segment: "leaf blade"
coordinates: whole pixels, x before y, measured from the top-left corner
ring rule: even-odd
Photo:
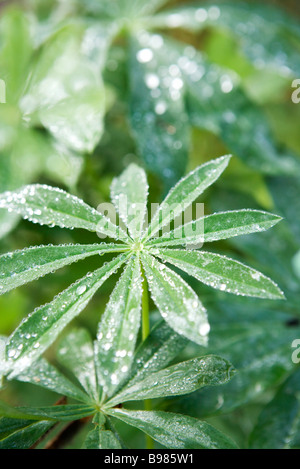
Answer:
[[[11,336],[6,347],[6,359],[12,370],[9,376],[11,378],[25,369],[46,350],[55,339],[68,322],[81,312],[104,281],[118,269],[126,259],[125,255],[116,258],[91,274],[88,274],[80,280],[75,283],[61,293],[50,303],[38,308],[21,323]]]
[[[237,446],[223,434],[205,422],[187,416],[159,411],[132,411],[125,409],[110,409],[109,414],[116,417],[128,424],[138,428],[160,443],[168,448],[193,449],[221,449],[237,448]]]
[[[123,221],[128,228],[130,234],[133,239],[138,239],[142,231],[145,220],[147,205],[148,189],[147,178],[144,170],[136,165],[131,163],[119,177],[114,178],[111,185],[111,198]]]
[[[122,390],[106,404],[112,407],[120,403],[135,400],[149,399],[188,394],[206,386],[213,386],[223,384],[230,380],[233,373],[233,368],[231,364],[222,358],[210,355],[210,356],[197,358],[180,363],[151,374],[141,381],[134,383],[129,382]]]
[[[142,281],[139,262],[139,256],[132,258],[129,262],[113,292],[100,322],[95,347],[95,357],[98,379],[107,394],[111,394],[125,376],[129,369],[131,364],[140,323],[142,291]]]
[[[140,345],[135,354],[128,378],[131,384],[144,379],[149,373],[158,371],[166,366],[185,348],[188,343],[188,339],[176,333],[164,320],[154,326],[146,340]]]
[[[98,391],[94,358],[93,343],[89,333],[86,329],[77,329],[72,331],[60,342],[57,354],[57,358],[61,364],[71,371],[90,398],[95,400],[97,403],[98,397]]]
[[[204,190],[214,183],[226,168],[231,157],[230,155],[227,155],[208,162],[192,171],[174,186],[166,197],[153,217],[149,227],[147,236],[145,240],[152,238],[156,235],[158,231],[169,223],[187,208],[196,198],[202,194]]]
[[[99,212],[85,203],[80,199],[60,189],[41,184],[27,185],[17,191],[7,191],[0,195],[0,208],[5,208],[21,215],[26,219],[34,222],[51,226],[59,225],[62,228],[79,228],[94,232],[98,231],[112,238],[119,239],[128,240],[128,237],[116,226]]]
[[[176,228],[165,236],[149,240],[147,244],[157,246],[161,246],[165,247],[179,245],[198,245],[201,243],[217,241],[251,233],[264,231],[272,227],[282,219],[280,216],[257,210],[246,209],[224,212],[218,212],[195,220]]]
[[[165,249],[159,251],[158,257],[170,263],[193,276],[200,281],[216,289],[237,295],[250,296],[261,298],[274,299],[284,299],[284,295],[276,284],[262,273],[228,257],[213,253],[204,251],[188,251]]]
[[[209,325],[207,320],[206,311],[194,291],[177,274],[159,262],[154,257],[142,252],[142,260],[147,279],[153,299],[165,321],[178,333],[201,345],[207,344],[207,335],[209,331]]]
[[[0,418],[0,449],[29,449],[33,445],[49,430],[54,426],[54,422],[44,421],[37,421],[39,422],[29,420],[21,422],[15,419]]]
[[[12,378],[19,381],[33,384],[44,388],[79,401],[85,402],[89,401],[89,397],[79,388],[62,374],[53,366],[44,359],[40,358],[24,371],[17,374]]]
[[[188,118],[185,106],[184,91],[184,84],[180,76],[180,70],[176,69],[177,76],[167,78],[162,71],[167,67],[174,66],[174,50],[170,50],[166,53],[164,39],[161,35],[148,35],[138,34],[131,39],[130,52],[130,123],[140,154],[149,170],[163,180],[165,192],[185,173],[190,143]]]
[[[73,244],[65,245],[56,245],[36,246],[1,255],[0,258],[0,294],[2,294],[54,271],[79,260],[97,254],[101,255],[106,253],[117,252],[122,249],[120,245],[102,243],[104,244],[77,245]]]

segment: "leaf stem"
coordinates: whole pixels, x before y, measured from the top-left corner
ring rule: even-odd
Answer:
[[[143,267],[141,267],[142,271],[142,276],[143,280],[142,285],[143,289],[142,300],[142,338],[143,342],[146,340],[150,332],[150,324],[149,307],[148,286],[146,277],[144,272]],[[150,436],[146,435],[146,449],[154,449],[154,442]],[[152,404],[150,399],[146,399],[144,402],[144,407],[146,411],[152,411]]]

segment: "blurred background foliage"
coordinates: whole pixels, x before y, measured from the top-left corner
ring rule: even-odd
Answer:
[[[215,251],[225,253],[260,270],[277,282],[286,295],[286,302],[272,302],[236,297],[213,291],[187,278],[207,308],[212,327],[208,351],[191,344],[177,360],[203,353],[214,353],[230,360],[240,372],[230,383],[216,388],[205,389],[183,398],[160,403],[160,407],[203,417],[228,433],[243,447],[262,445],[261,431],[275,436],[264,440],[266,447],[299,446],[299,390],[297,386],[297,366],[291,360],[293,339],[300,339],[300,106],[291,101],[293,79],[300,78],[300,9],[298,0],[210,2],[143,0],[26,0],[0,2],[0,78],[6,82],[6,104],[0,104],[0,193],[31,182],[45,183],[71,191],[95,207],[109,199],[109,187],[113,177],[133,161],[143,165],[148,171],[150,183],[150,203],[159,202],[165,193],[186,171],[223,154],[232,153],[234,157],[224,175],[204,196],[205,213],[250,207],[267,210],[283,215],[284,221],[268,232],[215,243]],[[98,265],[98,259],[91,258],[0,297],[0,334],[9,335],[29,311],[53,298],[55,294]],[[31,224],[10,213],[0,211],[0,253],[38,244],[87,243],[97,242],[93,234],[67,231]],[[13,404],[47,404],[57,401],[57,396],[25,384],[12,382],[2,393]],[[83,314],[71,324],[87,327],[93,336],[115,279],[108,281]],[[140,435],[127,430],[124,437],[132,448],[140,446]],[[294,397],[284,413],[284,392]],[[53,360],[52,348],[47,355]]]

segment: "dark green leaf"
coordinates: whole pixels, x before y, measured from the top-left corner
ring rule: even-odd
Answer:
[[[119,280],[111,296],[101,320],[98,331],[95,347],[95,358],[99,383],[102,385],[106,394],[111,395],[116,388],[126,375],[133,359],[133,355],[140,323],[142,292],[142,283],[139,256],[131,259]]]
[[[157,174],[164,182],[164,187],[166,191],[184,174],[188,158],[189,140],[188,117],[185,110],[184,91],[184,86],[178,66],[172,77],[168,75],[167,70],[174,62],[172,50],[166,50],[162,36],[141,33],[137,38],[131,40],[130,61],[130,121],[139,151],[149,170]]]
[[[155,258],[145,253],[142,253],[142,260],[152,297],[163,318],[176,332],[201,345],[207,344],[207,336],[210,328],[207,320],[206,311],[198,297],[188,284],[178,275],[163,264],[159,263]]]
[[[233,237],[266,230],[270,228],[280,221],[281,217],[261,211],[246,209],[245,210],[222,212],[209,215],[183,225],[161,237],[150,240],[148,244],[157,246],[192,245],[196,245]]]
[[[89,402],[89,397],[78,387],[69,380],[45,360],[40,358],[22,372],[14,376],[14,379],[20,381],[34,384],[70,398],[85,402]]]
[[[191,251],[164,249],[160,249],[158,256],[165,261],[169,262],[184,271],[193,276],[200,281],[214,288],[239,295],[251,296],[270,299],[283,299],[284,295],[275,283],[261,273],[237,261],[218,254],[202,251]]]
[[[108,219],[99,212],[86,204],[80,199],[60,189],[44,185],[37,184],[23,187],[17,191],[10,192],[8,191],[0,195],[0,208],[6,208],[19,214],[33,222],[53,226],[57,225],[63,228],[80,228],[95,232],[99,232],[113,238],[127,240],[128,238],[124,232],[118,228]]]
[[[0,449],[28,449],[38,441],[54,424],[54,422],[44,421],[39,421],[39,422],[28,420],[21,420],[5,418],[0,418]]]
[[[104,244],[78,245],[57,245],[37,246],[8,253],[0,256],[0,294],[4,293],[26,283],[53,272],[58,269],[64,266],[93,255],[100,255],[112,252],[118,252],[122,249],[120,245],[102,243]]]
[[[90,273],[58,295],[52,302],[38,308],[24,320],[11,336],[6,347],[7,364],[12,369],[11,378],[18,374],[28,367],[34,361],[51,345],[65,326],[84,309],[95,293],[109,276],[111,276],[123,263],[126,259],[126,256],[121,255],[94,272]]]
[[[200,166],[179,181],[170,191],[158,209],[151,221],[148,231],[147,239],[158,235],[159,230],[167,225],[190,206],[208,187],[214,183],[226,168],[230,160],[230,156],[225,156],[208,162]]]
[[[219,431],[205,422],[200,421],[194,418],[183,415],[157,411],[132,411],[124,409],[110,409],[109,414],[118,418],[128,424],[138,428],[160,443],[168,448],[187,449],[224,449],[237,448],[233,442]]]
[[[206,356],[182,362],[165,369],[152,373],[144,379],[134,383],[129,382],[118,394],[108,401],[106,405],[112,407],[120,403],[133,400],[137,400],[187,394],[206,386],[213,386],[223,384],[231,379],[234,373],[232,365],[222,358],[214,356]]]
[[[98,400],[98,393],[95,367],[94,360],[94,349],[92,340],[88,332],[84,329],[78,329],[71,332],[63,339],[58,348],[57,357],[60,363],[70,370],[77,379],[89,396],[97,402]]]
[[[131,384],[141,381],[150,373],[158,371],[166,366],[185,348],[188,343],[188,339],[178,334],[163,321],[162,321],[154,326],[150,334],[144,342],[139,347],[136,352],[130,371],[129,378]]]
[[[284,383],[274,398],[264,409],[260,415],[257,423],[250,437],[250,445],[251,449],[300,449],[300,371],[298,370]]]

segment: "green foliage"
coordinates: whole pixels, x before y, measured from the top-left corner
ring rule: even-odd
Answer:
[[[300,448],[299,399],[299,300],[300,296],[299,187],[300,176],[299,107],[291,100],[293,80],[299,77],[300,24],[282,7],[254,2],[162,0],[78,0],[55,2],[51,0],[27,0],[25,5],[5,5],[0,7],[0,79],[5,81],[6,104],[0,103],[0,412],[0,449],[71,447],[86,449],[126,449],[136,447],[186,449],[296,449]],[[204,202],[205,211],[198,211],[198,202]],[[67,440],[75,427],[76,439]]]

